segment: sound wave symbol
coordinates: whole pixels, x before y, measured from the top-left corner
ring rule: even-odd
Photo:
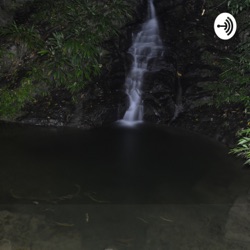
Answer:
[[[233,23],[230,17],[227,17],[227,18],[224,23],[224,25],[217,25],[218,28],[223,27],[224,27],[224,29],[228,36],[232,33],[233,29]]]

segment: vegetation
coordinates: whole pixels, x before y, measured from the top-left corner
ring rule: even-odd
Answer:
[[[23,21],[17,21],[0,28],[0,39],[1,44],[0,51],[0,118],[11,119],[16,117],[27,103],[35,102],[39,95],[49,95],[51,89],[63,88],[70,92],[73,98],[89,84],[93,79],[99,75],[103,67],[102,58],[104,51],[102,45],[104,41],[118,35],[120,27],[130,19],[134,2],[121,0],[34,0],[26,7],[32,10],[30,15]],[[237,17],[240,42],[232,55],[221,58],[217,62],[223,71],[220,75],[219,83],[205,85],[213,94],[213,104],[220,108],[225,104],[239,104],[244,105],[246,114],[250,112],[250,89],[249,85],[250,69],[250,40],[247,36],[249,27],[247,11],[250,7],[250,0],[227,0],[229,11]],[[250,128],[246,127],[237,134],[239,138],[237,146],[231,152],[246,159],[246,164],[250,164]]]
[[[248,37],[249,22],[247,16],[249,15],[247,11],[250,6],[250,0],[243,0],[239,1],[235,0],[228,0],[228,5],[229,11],[234,14],[238,22],[238,30],[240,34],[240,41],[234,52],[227,56],[222,58],[217,62],[220,66],[222,70],[220,77],[219,82],[215,84],[210,84],[205,87],[213,93],[213,104],[220,108],[225,104],[239,104],[244,105],[246,114],[249,114],[250,110],[250,88],[249,84],[250,74],[250,41]],[[237,133],[238,138],[238,145],[230,151],[230,152],[246,159],[245,164],[250,164],[250,128],[245,128]],[[248,126],[250,125],[249,121]]]
[[[249,85],[250,67],[250,58],[249,54],[250,50],[250,42],[245,35],[241,36],[241,41],[237,49],[236,53],[236,57],[233,62],[236,67],[234,70],[234,74],[229,75],[228,78],[231,77],[231,81],[234,87],[230,86],[230,89],[234,90],[234,96],[237,95],[237,98],[234,98],[232,101],[236,100],[244,104],[246,113],[249,114],[250,106],[250,89]],[[237,133],[238,138],[238,143],[236,147],[231,150],[231,153],[235,154],[246,159],[245,164],[250,165],[250,128],[245,128]],[[250,0],[246,0],[240,1],[231,0],[233,1],[228,1],[228,5],[230,9],[233,14],[237,15],[244,11],[249,10],[250,4]],[[249,28],[249,24],[247,19],[240,20],[242,23],[241,33],[246,34],[247,29]],[[234,68],[232,64],[231,67],[228,67],[229,69]],[[248,126],[250,126],[250,122],[248,122]],[[233,96],[232,94],[228,96]]]
[[[250,57],[247,56],[241,46],[238,50],[234,55],[230,57],[225,57],[220,59],[219,62],[222,72],[220,75],[219,83],[211,83],[205,87],[213,93],[213,104],[219,107],[223,106],[225,104],[230,104],[234,103],[243,104],[248,110],[250,106],[249,88],[250,64]]]
[[[31,101],[36,96],[42,94],[49,94],[49,89],[60,87],[70,91],[73,97],[87,85],[94,78],[99,75],[103,65],[101,64],[102,46],[103,41],[119,34],[119,29],[130,17],[131,7],[127,1],[119,0],[108,0],[104,1],[92,0],[36,0],[29,5],[32,10],[32,15],[23,23],[14,23],[0,29],[0,36],[2,40],[3,46],[0,51],[0,82],[4,82],[3,87],[0,86],[0,117],[14,117],[27,102]]]
[[[238,132],[239,140],[237,146],[238,147],[233,148],[230,152],[246,159],[245,164],[250,164],[250,128],[246,128],[248,129],[244,129]]]
[[[34,100],[33,91],[34,93],[34,87],[31,83],[29,79],[26,79],[22,81],[21,85],[17,88],[13,90],[7,90],[4,88],[0,89],[0,114],[2,114],[3,118],[8,119],[13,117],[20,112],[24,105],[28,102]]]
[[[244,10],[248,9],[250,6],[250,0],[244,0],[238,1],[234,0],[231,0],[227,1],[228,6],[230,10],[233,15],[237,14],[243,11]]]

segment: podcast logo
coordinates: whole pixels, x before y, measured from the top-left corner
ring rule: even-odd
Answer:
[[[226,13],[222,13],[216,17],[214,24],[214,30],[216,34],[220,39],[224,40],[228,40],[233,37],[236,32],[237,28],[237,24],[235,18],[229,13],[228,13],[224,12]]]

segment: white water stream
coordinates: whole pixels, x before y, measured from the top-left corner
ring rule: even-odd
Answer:
[[[143,114],[142,89],[143,79],[144,75],[148,70],[148,64],[151,59],[161,57],[164,52],[164,47],[161,39],[159,35],[159,28],[158,23],[155,12],[155,8],[153,2],[153,0],[149,0],[149,12],[148,17],[146,21],[142,26],[141,31],[136,35],[132,45],[128,51],[133,57],[133,62],[130,71],[127,76],[125,82],[126,93],[129,99],[129,106],[121,122],[131,125],[135,123],[143,121]]]

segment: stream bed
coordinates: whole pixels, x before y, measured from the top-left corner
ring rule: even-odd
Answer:
[[[139,124],[133,127],[116,126],[87,130],[66,128],[62,129],[8,125],[1,125],[0,136],[0,250],[19,249],[48,250],[61,249],[111,250],[128,249],[164,250],[171,249],[250,249],[250,235],[249,200],[250,172],[242,167],[242,162],[229,155],[226,147],[206,137],[183,130],[174,128],[147,124]]]

